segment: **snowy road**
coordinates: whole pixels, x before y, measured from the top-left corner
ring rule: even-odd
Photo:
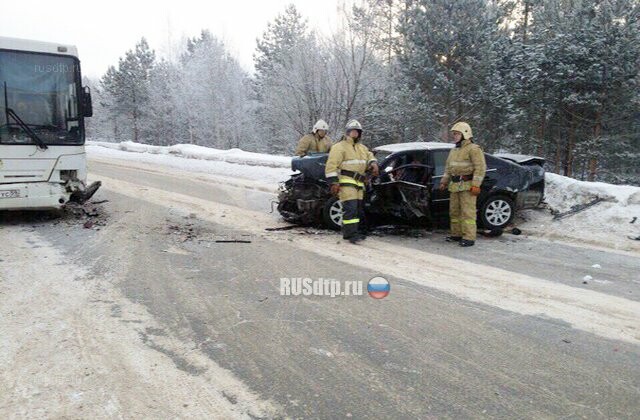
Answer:
[[[575,417],[600,418],[636,418],[640,417],[640,255],[600,250],[531,238],[510,236],[479,241],[479,246],[467,251],[444,243],[441,232],[418,238],[387,236],[371,238],[362,246],[345,245],[335,233],[298,230],[266,233],[265,228],[283,224],[271,213],[269,185],[205,174],[194,176],[182,170],[105,159],[91,162],[91,177],[104,180],[96,200],[106,199],[107,224],[98,230],[63,222],[40,222],[13,218],[0,224],[0,336],[0,412],[11,417],[199,417],[506,418]],[[280,296],[280,277],[302,277],[365,281],[381,274],[392,284],[391,295],[379,302],[366,296],[320,297]],[[252,243],[217,243],[221,239],[241,239]]]

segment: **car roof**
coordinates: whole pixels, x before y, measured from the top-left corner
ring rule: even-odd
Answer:
[[[382,151],[392,153],[407,151],[432,150],[444,149],[447,150],[453,148],[454,145],[450,143],[438,142],[407,142],[405,143],[398,143],[379,146],[373,149],[375,151]]]
[[[545,159],[541,157],[537,156],[519,154],[509,153],[495,153],[494,156],[505,159],[513,161],[517,163],[523,163],[534,160],[545,161]]]

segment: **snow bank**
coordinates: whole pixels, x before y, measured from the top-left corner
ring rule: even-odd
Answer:
[[[152,165],[156,167],[166,167],[186,171],[225,177],[231,179],[249,180],[259,189],[276,190],[279,182],[285,181],[292,173],[290,166],[290,158],[270,155],[246,152],[236,149],[228,151],[199,147],[191,145],[180,145],[167,147],[144,145],[131,142],[114,143],[87,141],[87,152],[90,158],[116,159]],[[170,152],[170,148],[177,151],[186,150],[185,155]],[[283,158],[289,161],[285,167],[282,162]],[[266,163],[260,167],[259,162]],[[201,157],[208,155],[208,159]]]
[[[617,249],[635,251],[640,250],[640,241],[632,239],[640,236],[640,187],[624,185],[615,185],[598,182],[586,182],[547,172],[545,179],[545,200],[549,210],[522,211],[520,215],[526,221],[521,224],[522,229],[533,235]],[[598,199],[603,200],[589,207],[560,219],[554,219],[551,213],[563,213],[593,202]]]
[[[640,204],[640,187],[624,185],[615,185],[598,182],[588,182],[580,181],[567,177],[551,173],[547,173],[545,179],[545,200],[551,209],[560,212],[570,210],[572,206],[586,204],[591,202],[598,198],[603,199],[604,201],[616,203],[623,207]]]
[[[214,161],[219,161],[244,165],[255,166],[261,166],[279,168],[290,168],[291,164],[291,157],[271,155],[244,151],[236,148],[227,150],[223,150],[188,144],[181,144],[170,146],[156,146],[137,143],[129,141],[118,143],[114,143],[99,141],[87,141],[87,145],[129,152],[154,154],[161,155],[170,155],[192,159],[196,159]]]

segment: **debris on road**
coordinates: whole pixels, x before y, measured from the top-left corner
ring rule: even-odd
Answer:
[[[187,242],[208,247],[213,243],[252,243],[252,235],[239,233],[232,231],[221,231],[208,228],[202,225],[196,218],[194,214],[192,214],[183,218],[192,221],[188,222],[175,220],[170,218],[166,218],[165,234],[171,236],[178,244],[187,243]]]
[[[85,220],[82,224],[84,228],[89,229],[96,227],[105,226],[107,221],[107,214],[102,206],[99,204],[109,200],[101,200],[103,201],[93,203],[85,202],[84,204],[74,203],[69,203],[63,208],[61,220],[65,221],[68,223],[74,224],[75,222]]]
[[[494,229],[488,230],[484,229],[486,230],[481,230],[480,233],[482,236],[490,238],[503,236],[502,235],[504,230],[500,229]]]
[[[294,225],[290,225],[286,226],[278,227],[267,228],[264,230],[269,231],[283,231],[295,229],[299,227],[300,226]]]
[[[604,201],[604,198],[598,196],[591,201],[585,204],[579,204],[572,206],[570,210],[561,213],[557,212],[555,213],[552,211],[554,221],[563,219],[567,217],[575,215]]]
[[[51,224],[56,225],[64,223],[70,226],[82,225],[83,228],[88,229],[96,228],[96,230],[107,225],[108,215],[102,206],[91,203],[77,204],[79,203],[67,203],[62,209],[49,211],[14,211],[3,214],[2,223],[17,225],[26,223],[30,224],[34,227],[45,224]]]
[[[597,269],[601,269],[602,268],[600,264],[594,264],[590,267]]]
[[[169,225],[167,234],[172,234],[179,235],[180,242],[184,242],[195,239],[197,236],[194,227],[192,223],[188,223],[183,226],[175,225]]]
[[[396,236],[407,236],[415,238],[419,238],[424,237],[431,233],[425,229],[421,229],[406,225],[383,225],[377,226],[371,230],[371,234],[377,236],[391,235]]]

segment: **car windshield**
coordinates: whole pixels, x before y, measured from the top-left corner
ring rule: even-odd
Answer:
[[[376,159],[378,162],[382,162],[393,153],[388,151],[382,150],[375,150],[374,153],[374,155]]]
[[[78,144],[83,142],[78,107],[79,66],[77,60],[73,57],[44,54],[0,50],[0,144],[32,144],[36,141],[25,129],[25,125],[46,144]]]

